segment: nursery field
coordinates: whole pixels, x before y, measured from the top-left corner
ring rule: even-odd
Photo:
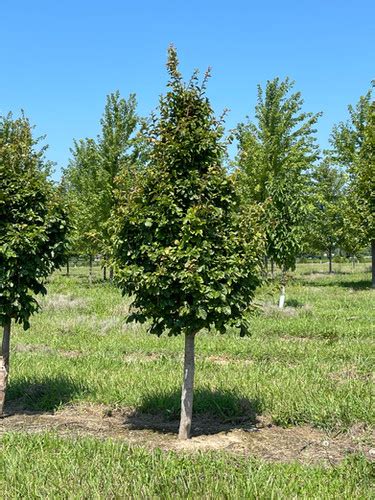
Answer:
[[[192,439],[186,442],[178,441],[177,435],[182,375],[183,339],[148,335],[145,325],[125,323],[130,303],[113,285],[100,279],[100,269],[96,266],[93,284],[89,284],[87,268],[70,268],[70,277],[59,271],[50,279],[47,296],[41,300],[42,312],[33,317],[28,332],[15,326],[11,348],[11,377],[7,395],[6,416],[0,420],[0,497],[8,498],[244,498],[375,498],[374,375],[375,292],[371,288],[369,264],[335,264],[335,273],[329,276],[326,264],[301,264],[288,280],[286,307],[282,312],[277,308],[278,290],[277,279],[264,285],[257,293],[255,310],[251,318],[252,335],[242,339],[234,329],[225,335],[202,331],[196,339],[196,377]]]

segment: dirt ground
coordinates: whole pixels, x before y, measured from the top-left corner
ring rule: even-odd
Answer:
[[[191,453],[201,451],[224,451],[247,456],[251,456],[271,461],[287,462],[296,461],[306,464],[322,463],[330,466],[338,463],[349,454],[360,452],[365,454],[368,459],[375,460],[375,435],[363,426],[356,426],[345,433],[328,434],[320,430],[307,426],[284,428],[273,425],[265,418],[259,418],[255,424],[248,421],[224,422],[200,415],[193,417],[193,439],[186,441],[179,441],[177,437],[178,421],[167,421],[163,416],[140,414],[131,409],[113,410],[101,405],[78,405],[68,407],[52,413],[38,413],[26,412],[16,408],[8,407],[6,415],[0,419],[0,434],[11,431],[33,433],[51,431],[66,437],[88,436],[117,439],[131,446],[142,446],[152,449],[159,448],[166,451],[174,451]]]

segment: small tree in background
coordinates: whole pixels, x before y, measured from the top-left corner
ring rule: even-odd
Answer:
[[[29,328],[29,318],[39,307],[34,295],[46,293],[45,280],[52,271],[63,264],[65,258],[67,225],[66,214],[56,189],[48,179],[49,166],[44,157],[45,147],[38,151],[35,147],[38,141],[32,138],[32,129],[27,119],[23,116],[14,120],[11,115],[0,118],[0,183],[1,187],[0,198],[0,322],[3,329],[3,336],[0,361],[0,413],[2,413],[9,370],[9,354],[11,325],[12,321],[22,324],[25,329]]]
[[[344,228],[345,198],[345,189],[346,177],[345,173],[330,165],[329,161],[324,161],[315,168],[312,174],[312,205],[306,227],[308,245],[311,250],[321,252],[327,253],[329,264],[329,273],[332,273],[332,258],[334,250],[345,246]]]
[[[118,91],[108,95],[101,123],[102,130],[97,140],[91,139],[75,141],[70,162],[64,173],[62,183],[70,204],[75,229],[72,235],[72,241],[76,242],[75,249],[78,253],[84,253],[90,257],[90,282],[91,274],[92,255],[100,253],[105,257],[108,253],[109,237],[108,226],[110,214],[114,203],[114,191],[117,178],[120,174],[123,184],[126,178],[130,184],[139,165],[138,158],[140,154],[135,132],[138,121],[136,114],[136,97],[132,93],[127,100],[121,97]]]
[[[69,166],[65,171],[61,183],[62,188],[69,210],[70,218],[72,222],[72,228],[69,235],[71,252],[75,254],[85,255],[89,257],[89,281],[92,282],[92,266],[93,256],[101,251],[101,238],[102,208],[104,201],[103,189],[99,188],[105,184],[100,166],[100,159],[96,143],[91,139],[84,140],[75,141]]]
[[[363,227],[359,219],[360,215],[358,212],[357,208],[353,202],[351,193],[350,192],[350,185],[346,186],[344,198],[342,202],[343,208],[343,231],[341,245],[343,250],[352,257],[353,268],[355,264],[355,259],[357,255],[366,248],[366,228]]]
[[[283,307],[285,299],[285,283],[287,270],[295,268],[296,257],[300,250],[304,229],[309,179],[308,172],[318,157],[318,148],[316,144],[314,127],[320,115],[302,111],[303,102],[300,92],[291,93],[294,83],[287,79],[283,81],[277,78],[267,82],[265,90],[258,86],[258,100],[255,110],[256,124],[250,122],[238,125],[237,136],[239,143],[237,161],[239,170],[238,177],[244,205],[261,204],[264,209],[263,224],[267,239],[266,255],[282,269],[281,290],[279,306]]]
[[[364,231],[367,241],[370,241],[372,257],[372,287],[375,288],[375,102],[372,102],[364,132],[364,139],[352,169],[352,180],[349,189],[349,198],[355,200],[355,205],[359,220],[359,227]]]
[[[103,116],[101,120],[102,131],[98,139],[98,149],[100,157],[100,164],[104,180],[102,187],[103,199],[101,210],[102,221],[101,226],[101,236],[103,252],[106,256],[109,250],[109,244],[110,216],[114,203],[114,190],[117,177],[121,174],[122,184],[127,180],[130,185],[137,170],[137,154],[135,133],[138,122],[138,118],[136,114],[136,106],[137,104],[135,95],[131,94],[127,100],[121,97],[118,91],[107,96],[106,104]]]
[[[119,204],[113,218],[115,228],[113,253],[119,285],[123,293],[132,295],[134,311],[127,320],[150,321],[149,331],[154,334],[185,335],[185,353],[181,403],[180,439],[190,438],[193,398],[194,370],[194,342],[196,334],[204,328],[215,328],[224,334],[228,325],[238,325],[243,336],[247,331],[247,324],[244,317],[260,279],[261,236],[250,227],[242,228],[246,221],[240,217],[233,181],[227,176],[222,164],[225,146],[221,141],[223,134],[222,121],[216,119],[205,93],[208,73],[200,85],[196,73],[186,85],[179,72],[176,50],[171,46],[167,65],[170,77],[167,94],[160,100],[160,117],[154,117],[147,136],[151,144],[150,165],[138,186],[124,196],[119,195]]]
[[[372,254],[372,285],[375,289],[375,158],[375,105],[371,89],[367,94],[361,96],[356,106],[348,106],[350,119],[345,123],[340,123],[334,127],[330,140],[332,146],[331,161],[348,170],[349,178],[347,211],[345,215],[345,222],[349,235],[355,235],[354,239],[349,237],[349,243],[354,243],[356,248],[360,248],[360,239],[363,246],[370,243]]]

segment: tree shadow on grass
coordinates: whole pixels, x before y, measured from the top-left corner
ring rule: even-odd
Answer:
[[[254,429],[256,425],[263,406],[261,401],[256,398],[250,400],[230,391],[201,388],[194,391],[192,431],[193,436],[216,434],[217,433],[237,428],[246,429]],[[152,430],[164,433],[177,433],[179,425],[181,391],[166,392],[159,392],[146,395],[133,413],[127,416],[127,425],[134,430]]]
[[[285,302],[285,306],[288,307],[297,308],[301,308],[305,305],[304,303],[299,301],[296,299],[287,299]]]
[[[307,282],[309,283],[304,283],[305,286],[324,287],[334,286],[346,288],[351,289],[356,291],[367,290],[371,289],[371,279],[365,280],[355,280],[345,281],[337,279],[328,279],[326,280],[314,280]]]
[[[7,390],[5,406],[5,411],[7,414],[38,413],[43,413],[54,412],[62,405],[72,401],[74,397],[88,391],[82,384],[78,383],[67,377],[44,377],[42,378],[29,380],[25,378],[10,382]]]

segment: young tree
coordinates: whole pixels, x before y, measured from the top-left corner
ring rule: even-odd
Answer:
[[[264,207],[264,229],[267,239],[267,256],[282,269],[281,290],[279,306],[283,307],[285,299],[285,290],[286,272],[295,267],[296,256],[299,252],[302,238],[308,187],[308,172],[318,157],[318,148],[316,144],[314,127],[320,115],[302,111],[303,103],[300,92],[292,93],[294,83],[287,79],[283,81],[277,78],[267,82],[264,92],[258,85],[258,99],[255,111],[256,123],[240,124],[237,129],[237,137],[239,142],[237,161],[239,170],[238,181],[241,185],[242,199],[245,205],[257,203]]]
[[[108,252],[109,237],[108,230],[108,223],[114,200],[114,190],[117,178],[120,174],[124,183],[125,176],[131,182],[138,167],[138,151],[135,131],[138,121],[136,114],[136,102],[135,95],[131,94],[127,100],[122,98],[118,91],[107,96],[105,108],[101,123],[101,133],[96,140],[90,139],[75,141],[70,162],[64,173],[63,180],[64,189],[70,202],[75,230],[73,240],[77,242],[76,252],[89,254],[91,264],[93,254],[100,253],[105,256]]]
[[[261,235],[250,227],[244,232],[240,226],[248,223],[240,215],[233,181],[227,176],[222,164],[225,147],[221,140],[223,135],[222,121],[216,119],[205,93],[208,73],[200,85],[196,72],[187,85],[179,72],[176,50],[170,46],[167,66],[170,76],[168,93],[160,99],[159,118],[154,117],[147,135],[151,144],[150,165],[135,188],[131,192],[119,193],[119,204],[114,215],[113,255],[116,266],[118,283],[123,293],[135,296],[132,304],[134,311],[127,320],[150,321],[149,331],[154,334],[185,335],[185,353],[181,403],[180,440],[190,437],[193,399],[194,369],[194,341],[197,333],[203,329],[215,328],[224,333],[228,325],[238,325],[243,336],[247,331],[247,323],[244,317],[260,279]]]
[[[128,100],[122,99],[118,91],[107,96],[107,100],[103,116],[101,120],[102,132],[98,139],[98,149],[100,156],[100,165],[103,173],[104,181],[101,187],[103,193],[102,214],[102,237],[104,253],[107,253],[107,249],[109,242],[108,223],[114,202],[114,191],[116,179],[120,174],[124,182],[124,177],[128,177],[130,183],[135,173],[137,165],[137,154],[134,146],[136,142],[135,137],[135,132],[138,121],[136,114],[136,99],[134,94],[130,94]]]
[[[72,222],[72,228],[69,235],[71,251],[74,254],[87,255],[90,261],[89,272],[89,281],[92,282],[92,266],[93,256],[101,251],[101,233],[103,192],[97,187],[103,185],[103,174],[100,167],[99,155],[96,143],[91,139],[84,139],[86,140],[75,141],[70,162],[68,167],[65,171],[61,183],[62,189],[69,209],[70,219]]]
[[[357,239],[361,237],[363,245],[370,243],[372,252],[372,285],[375,289],[375,165],[374,161],[375,141],[375,105],[371,90],[365,95],[360,97],[359,101],[355,107],[351,106],[348,107],[350,118],[346,123],[341,123],[334,127],[330,140],[333,148],[331,152],[332,161],[337,164],[347,169],[349,176],[348,199],[348,210],[345,216],[347,226],[351,233],[356,232]]]
[[[314,170],[312,174],[312,208],[306,225],[307,229],[307,239],[310,248],[316,251],[327,253],[329,264],[329,273],[332,273],[332,259],[333,253],[336,248],[344,246],[344,206],[346,177],[344,173],[330,164],[329,161],[323,161]]]
[[[34,294],[46,294],[45,280],[52,271],[64,263],[66,244],[67,223],[66,214],[56,189],[48,179],[49,165],[44,156],[45,148],[36,150],[37,140],[33,139],[29,121],[23,116],[15,120],[11,114],[0,118],[0,183],[1,187],[0,198],[0,323],[3,328],[3,336],[0,361],[0,414],[2,413],[9,370],[9,354],[11,325],[12,321],[22,324],[25,329],[29,328],[29,316],[39,309]]]
[[[364,139],[356,159],[353,166],[353,177],[350,189],[350,197],[356,201],[354,206],[358,208],[357,212],[359,220],[359,226],[363,229],[366,236],[366,240],[371,242],[372,264],[372,287],[375,288],[375,102],[372,102],[364,132]]]
[[[342,209],[343,223],[343,228],[341,242],[341,246],[344,251],[352,257],[353,266],[354,266],[355,258],[366,246],[366,230],[363,228],[360,220],[358,220],[360,216],[356,207],[356,203],[353,202],[352,195],[350,191],[351,186],[347,184],[345,191],[344,198],[342,201],[343,211]]]

